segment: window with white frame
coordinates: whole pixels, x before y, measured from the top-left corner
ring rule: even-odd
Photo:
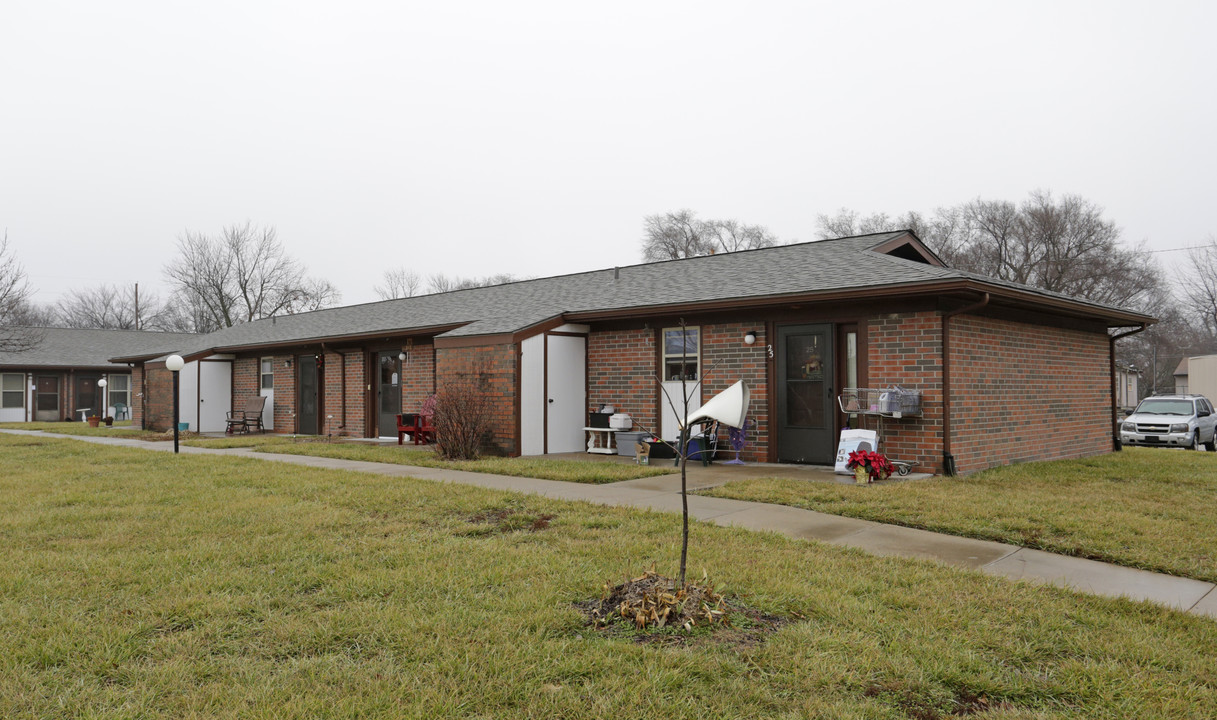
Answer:
[[[697,380],[699,376],[700,358],[700,328],[697,326],[663,328],[663,375],[665,381]]]
[[[25,407],[25,379],[23,374],[8,373],[0,376],[0,408],[7,409],[19,409]]]
[[[130,392],[131,376],[127,375],[110,375],[108,380],[109,398],[109,405],[116,408],[120,405],[130,409]]]
[[[273,358],[262,358],[260,362],[260,388],[263,390],[273,390]]]

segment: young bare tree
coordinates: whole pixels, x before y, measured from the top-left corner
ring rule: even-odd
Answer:
[[[179,257],[165,268],[165,274],[172,286],[175,299],[187,303],[192,311],[185,314],[196,322],[195,331],[205,332],[279,314],[291,314],[335,305],[341,299],[338,291],[328,282],[307,277],[303,265],[287,254],[273,227],[258,227],[248,223],[224,228],[217,238],[188,231],[178,239]]]
[[[670,260],[773,246],[778,243],[777,237],[766,228],[759,225],[748,225],[735,220],[705,220],[698,218],[692,210],[684,209],[676,212],[646,216],[644,220],[643,259],[648,262]]]
[[[383,278],[383,283],[374,287],[375,292],[383,300],[412,297],[420,293],[423,287],[422,277],[416,272],[408,270],[402,267],[384,271]]]
[[[36,322],[36,310],[30,301],[32,294],[25,271],[8,247],[7,231],[0,243],[0,352],[18,352],[32,349],[42,340],[42,333],[32,325],[43,324]]]

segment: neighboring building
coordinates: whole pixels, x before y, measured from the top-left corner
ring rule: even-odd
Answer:
[[[625,267],[305,313],[247,323],[186,341],[173,349],[191,363],[183,373],[183,406],[202,430],[222,430],[223,412],[256,393],[269,396],[274,431],[365,437],[396,437],[394,414],[415,410],[436,388],[462,375],[479,372],[488,382],[495,402],[493,443],[504,453],[529,455],[584,450],[587,413],[605,403],[631,415],[637,425],[674,436],[674,417],[659,387],[678,394],[680,376],[705,381],[692,389],[693,408],[741,378],[751,386],[753,431],[743,460],[831,464],[841,428],[851,421],[836,404],[842,388],[903,388],[922,392],[924,414],[883,422],[886,452],[925,471],[970,471],[1018,461],[1092,455],[1112,450],[1115,405],[1112,328],[1143,328],[1154,320],[1148,316],[948,268],[910,232],[893,232]],[[148,427],[168,427],[173,405],[163,354],[129,353],[114,359],[135,363],[135,381],[147,393],[135,416]],[[690,359],[682,372],[681,351]]]
[[[1217,355],[1203,355],[1183,358],[1175,372],[1175,393],[1189,393],[1203,395],[1213,401],[1217,401]]]
[[[1175,393],[1180,394],[1187,394],[1189,391],[1189,357],[1183,357],[1173,374],[1175,383]]]
[[[1131,410],[1138,404],[1140,397],[1139,390],[1140,370],[1133,365],[1117,362],[1115,372],[1116,396],[1116,404],[1118,408]]]
[[[133,405],[138,402],[138,389],[132,383],[130,364],[110,362],[109,357],[136,352],[164,352],[198,337],[190,334],[136,331],[58,328],[34,329],[41,339],[33,349],[22,352],[0,352],[0,422],[15,422],[81,420],[86,415],[108,416],[131,419]],[[97,385],[103,378],[107,381],[103,388]]]

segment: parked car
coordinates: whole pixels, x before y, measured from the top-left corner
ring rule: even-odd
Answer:
[[[1129,445],[1179,447],[1196,450],[1203,444],[1208,451],[1217,451],[1217,412],[1205,396],[1188,394],[1151,396],[1141,401],[1133,413],[1120,423],[1120,436],[1122,444]]]

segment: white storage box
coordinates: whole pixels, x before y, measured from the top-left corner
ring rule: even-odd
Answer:
[[[868,430],[847,429],[842,431],[834,466],[835,472],[839,474],[852,474],[852,470],[847,467],[849,454],[857,450],[876,451],[878,443],[877,431]]]
[[[612,414],[609,420],[609,428],[617,430],[628,430],[632,428],[632,420],[629,414],[623,413]]]

